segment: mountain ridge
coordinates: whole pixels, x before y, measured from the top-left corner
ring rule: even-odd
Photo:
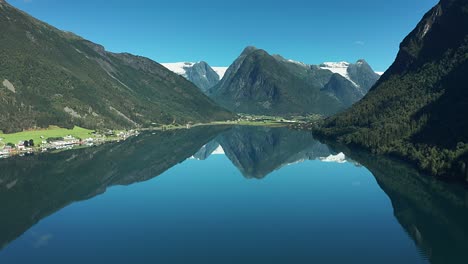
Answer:
[[[0,46],[3,47],[0,55],[0,92],[1,103],[0,129],[7,133],[53,125],[70,128],[76,125],[89,128],[126,128],[145,127],[155,123],[163,124],[192,122],[203,122],[233,118],[232,114],[218,106],[191,83],[148,58],[127,53],[115,53],[106,51],[104,47],[69,32],[65,32],[38,20],[3,1],[0,10],[0,28],[3,33],[0,36]]]
[[[365,97],[348,110],[327,120],[321,128],[316,129],[316,133],[323,136],[336,139],[343,143],[355,145],[380,153],[392,155],[411,162],[415,166],[429,174],[447,179],[468,180],[468,122],[464,113],[468,107],[468,90],[464,88],[468,82],[468,57],[468,26],[459,26],[468,24],[468,2],[461,0],[443,0],[427,12],[415,28],[402,42],[395,61]]]
[[[271,55],[263,49],[259,49],[253,46],[247,46],[228,69],[223,79],[209,91],[208,95],[223,107],[235,112],[254,114],[285,115],[295,114],[299,115],[315,113],[314,114],[330,115],[345,109],[362,97],[379,77],[364,60],[359,60],[354,68],[355,75],[367,71],[358,84],[351,79],[347,72],[349,67],[354,64],[348,63],[339,71],[332,67],[324,67],[327,65],[309,65],[304,63],[286,59],[279,55]],[[340,73],[351,85],[340,86],[335,89],[324,89],[334,73]],[[343,94],[360,94],[358,96],[345,100],[333,93],[336,89],[357,90],[340,93]]]
[[[209,89],[213,87],[223,78],[225,71],[225,67],[211,67],[207,62],[203,61],[197,62],[186,62],[166,63],[162,63],[163,66],[175,73],[185,78],[190,81],[198,87],[202,92],[206,93]]]

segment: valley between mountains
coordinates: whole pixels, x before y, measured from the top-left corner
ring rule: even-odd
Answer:
[[[363,58],[355,62],[326,62],[315,65],[295,61],[253,46],[246,47],[231,65],[212,67],[206,62],[176,62],[160,63],[137,55],[107,51],[104,47],[74,34],[60,30],[27,14],[4,1],[0,0],[0,131],[7,134],[25,131],[45,129],[56,126],[66,129],[80,127],[92,130],[134,130],[213,123],[233,122],[247,116],[253,120],[265,120],[257,117],[273,116],[279,120],[297,117],[319,117],[320,121],[304,122],[294,127],[311,130],[317,136],[346,145],[367,150],[377,154],[388,155],[404,160],[428,174],[449,180],[468,181],[468,122],[466,116],[468,105],[468,2],[464,0],[442,0],[425,15],[417,26],[402,42],[394,64],[381,76]]]

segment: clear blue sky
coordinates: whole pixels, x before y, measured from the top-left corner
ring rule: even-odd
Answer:
[[[148,57],[159,62],[194,61],[206,60],[211,66],[229,66],[245,46],[252,45],[264,49],[273,54],[280,54],[288,58],[315,65],[324,61],[355,61],[363,57],[378,71],[385,71],[394,60],[400,42],[410,32],[425,13],[439,1],[435,0],[322,0],[318,1],[290,0],[281,1],[271,0],[233,0],[229,1],[217,0],[150,0],[81,0],[77,1],[59,0],[6,0],[15,6],[61,29],[74,32],[115,52],[127,52]]]

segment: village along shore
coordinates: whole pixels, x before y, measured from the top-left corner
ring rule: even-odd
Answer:
[[[122,131],[115,131],[109,130],[104,132],[97,132],[93,131],[89,133],[89,137],[84,138],[80,138],[71,134],[63,137],[55,137],[45,138],[45,136],[40,136],[41,141],[37,142],[35,140],[26,138],[20,140],[15,144],[10,142],[8,143],[4,143],[2,138],[0,138],[0,159],[18,156],[32,155],[37,153],[41,153],[67,150],[85,147],[89,147],[101,145],[106,143],[123,141],[134,136],[138,136],[140,132],[136,130]]]

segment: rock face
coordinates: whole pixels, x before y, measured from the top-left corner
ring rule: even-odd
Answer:
[[[309,114],[313,113],[325,115],[330,115],[343,110],[363,97],[379,77],[364,60],[360,60],[356,64],[344,63],[331,63],[320,65],[310,65],[285,59],[278,55],[270,55],[266,51],[252,47],[247,47],[233,64],[228,69],[224,78],[214,87],[209,92],[209,96],[221,105],[235,112],[255,114],[283,115],[296,114]],[[334,73],[341,74],[341,78],[337,76],[333,77]]]
[[[232,115],[218,106],[189,82],[150,59],[125,53],[118,54],[106,51],[103,47],[68,32],[63,32],[24,13],[3,1],[0,6],[0,46],[2,51],[0,55],[0,113],[0,130],[7,132],[19,131],[24,129],[54,125],[69,127],[77,125],[89,128],[131,128],[145,126],[155,123],[179,123],[218,120],[232,117]]]
[[[204,92],[208,91],[208,90],[216,85],[220,80],[220,78],[216,72],[205,62],[200,62],[195,64],[187,70],[187,79],[194,83],[198,87]]]
[[[394,63],[384,74],[364,99],[354,105],[351,109],[328,120],[319,133],[352,144],[356,144],[374,151],[396,155],[408,160],[420,168],[433,175],[451,177],[462,179],[468,174],[468,120],[465,113],[468,108],[468,74],[468,15],[468,2],[464,0],[442,0],[426,14],[418,25],[401,43],[400,50]]]
[[[195,63],[188,62],[172,63],[163,63],[162,65],[174,72],[182,76],[193,83],[205,93],[211,88],[215,86],[219,81],[223,77],[219,75],[222,73],[222,70],[217,72],[215,69],[208,65],[208,63],[203,61]]]
[[[331,76],[329,81],[322,90],[323,91],[331,95],[332,95],[345,105],[349,106],[353,104],[363,98],[365,94],[363,90],[357,89],[356,85],[341,75],[336,73]]]
[[[358,85],[361,91],[365,94],[374,86],[379,79],[380,75],[374,71],[368,63],[364,60],[359,60],[354,64],[350,64],[347,70],[348,75],[353,82]]]

